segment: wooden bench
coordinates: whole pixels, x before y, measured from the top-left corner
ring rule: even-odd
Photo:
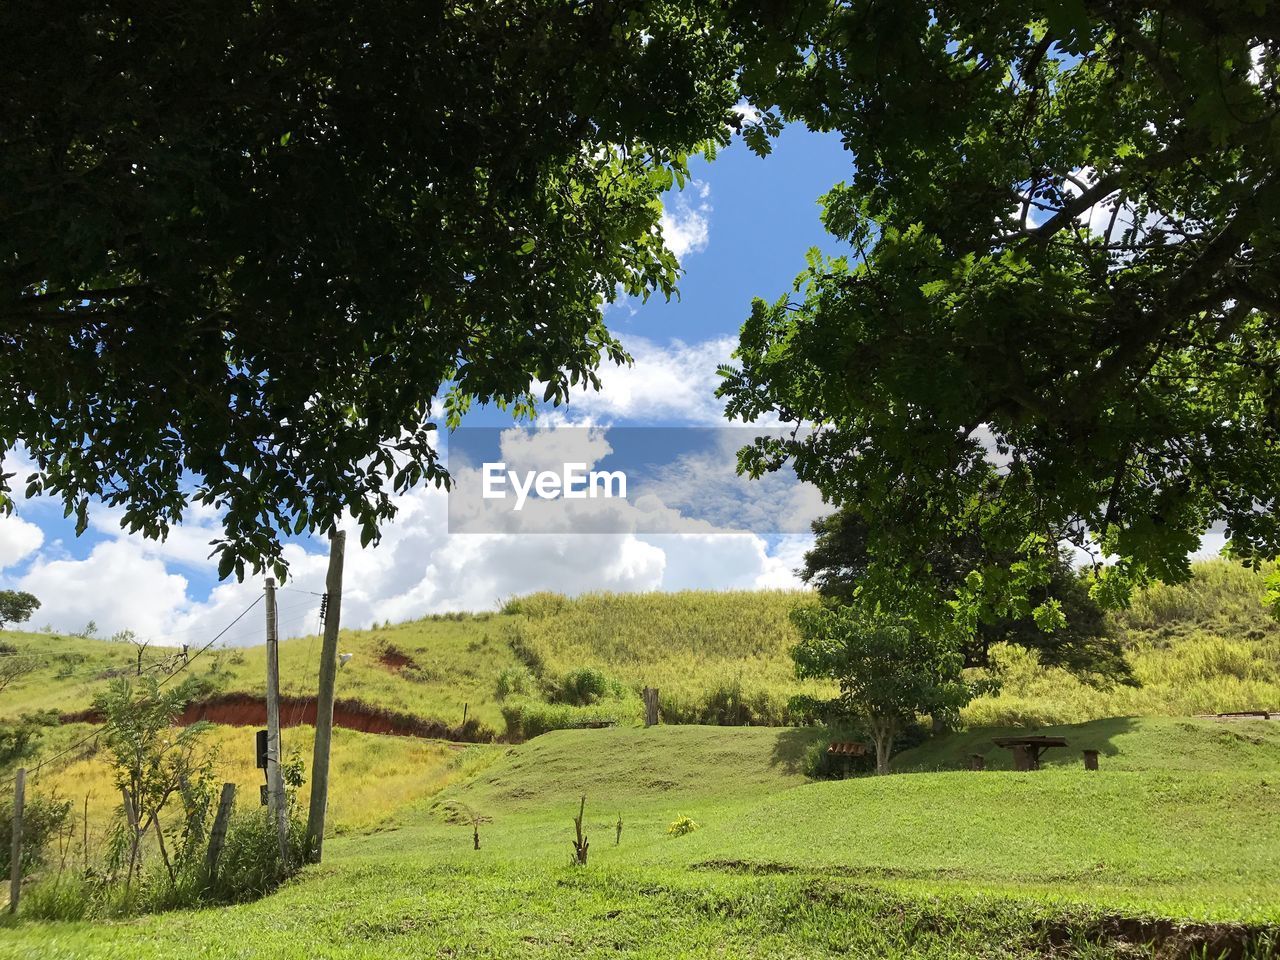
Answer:
[[[999,737],[992,740],[997,747],[1013,750],[1014,770],[1021,771],[1040,770],[1040,757],[1044,750],[1054,747],[1068,747],[1068,741],[1062,737],[1030,735],[1032,736]]]

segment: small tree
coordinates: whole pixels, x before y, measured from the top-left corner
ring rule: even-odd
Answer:
[[[26,591],[2,590],[0,594],[0,628],[4,628],[8,624],[14,624],[26,622],[41,605],[37,597]]]
[[[13,683],[20,680],[35,671],[39,663],[34,657],[14,655],[5,655],[0,660],[0,693]]]
[[[870,728],[876,752],[876,773],[887,774],[893,743],[905,723],[918,713],[952,716],[973,697],[975,689],[962,679],[963,656],[957,646],[939,638],[922,635],[909,622],[855,606],[804,606],[792,613],[803,639],[791,650],[798,678],[835,680],[841,690],[837,699],[825,705],[828,712],[864,719]]]
[[[165,691],[155,677],[142,678],[139,693],[125,678],[118,678],[94,701],[105,722],[103,738],[116,787],[122,792],[128,850],[126,885],[128,891],[138,865],[140,844],[148,829],[154,829],[157,844],[171,881],[176,881],[177,871],[194,852],[202,835],[212,793],[213,754],[197,750],[201,736],[210,726],[203,721],[181,729],[176,722],[195,688],[192,680]],[[174,796],[180,800],[184,821],[176,831],[175,859],[170,857],[159,815]]]

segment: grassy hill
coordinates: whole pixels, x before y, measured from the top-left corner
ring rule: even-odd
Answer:
[[[788,697],[807,688],[794,680],[787,651],[796,638],[787,613],[805,594],[756,592],[562,596],[539,594],[512,601],[500,613],[445,615],[370,630],[342,631],[341,650],[354,655],[338,676],[338,698],[376,710],[421,718],[455,729],[466,715],[492,732],[501,733],[517,709],[556,709],[551,727],[598,717],[636,724],[642,716],[638,690],[647,684],[660,688],[665,719],[670,722],[782,723]],[[1260,575],[1224,560],[1197,564],[1191,583],[1175,587],[1155,586],[1137,595],[1131,608],[1112,617],[1112,628],[1124,636],[1140,687],[1095,688],[1060,670],[1044,668],[1017,647],[996,649],[1004,687],[999,696],[977,699],[964,714],[969,725],[1035,726],[1117,716],[1179,716],[1245,709],[1280,709],[1280,627],[1262,608]],[[125,644],[56,635],[7,631],[0,635],[9,652],[36,658],[39,670],[0,693],[0,719],[42,709],[84,710],[109,676],[134,670],[134,649]],[[222,694],[263,695],[264,647],[212,649],[189,668]],[[284,694],[307,698],[313,691],[320,640],[312,635],[280,644]],[[583,713],[571,681],[585,669],[603,683],[602,702]],[[157,670],[174,651],[151,647],[145,658]]]
[[[516,957],[719,957],[1068,958],[1095,960],[1192,956],[1198,944],[1219,944],[1250,960],[1272,955],[1280,892],[1272,867],[1280,850],[1277,743],[1267,727],[1204,721],[1176,731],[1178,749],[1200,758],[1192,769],[1162,770],[1171,724],[1143,721],[1122,730],[1091,723],[1067,731],[1073,742],[1110,742],[1115,749],[1096,774],[1068,764],[1028,774],[931,772],[811,784],[797,772],[808,734],[784,729],[681,727],[559,731],[499,752],[488,766],[400,810],[399,829],[340,837],[326,846],[326,861],[257,904],[94,924],[24,923],[0,936],[0,957],[176,957],[197,943],[205,957]],[[585,794],[590,855],[586,868],[568,865],[573,816]],[[1246,735],[1248,762],[1214,747],[1224,728]],[[481,850],[471,850],[471,828],[455,814],[461,805],[484,816]],[[683,814],[700,824],[689,836],[670,837],[666,827]],[[899,762],[925,768],[936,760],[927,750]]]

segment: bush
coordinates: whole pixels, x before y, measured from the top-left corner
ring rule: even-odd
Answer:
[[[730,726],[780,726],[793,724],[797,720],[783,696],[761,689],[746,693],[740,680],[722,682],[707,691],[696,694],[665,694],[660,697],[660,710],[662,721],[673,724],[700,724]]]
[[[620,702],[605,703],[585,707],[566,704],[552,704],[529,698],[509,699],[501,708],[509,738],[516,740],[528,739],[553,730],[613,725],[636,715],[637,711]]]
[[[529,668],[525,666],[506,667],[499,675],[496,684],[496,695],[499,700],[505,700],[509,697],[516,696],[530,697],[537,691],[537,679]]]
[[[815,779],[841,779],[848,775],[872,774],[875,769],[875,755],[871,745],[870,732],[859,723],[844,723],[829,726],[806,748],[803,760],[803,771],[806,776]],[[928,725],[918,722],[904,723],[894,743],[893,756],[919,745],[929,738]],[[832,742],[850,742],[862,742],[868,745],[868,752],[864,756],[848,758],[830,756],[826,751]]]
[[[71,801],[33,796],[28,796],[24,804],[21,873],[23,877],[29,876],[43,864],[47,847],[51,839],[63,830],[71,813]],[[11,866],[11,845],[8,839],[12,836],[13,808],[11,801],[0,813],[0,836],[5,839],[0,845],[0,876],[9,877]]]
[[[681,815],[668,826],[667,835],[670,837],[681,837],[693,832],[701,826],[690,817]]]
[[[598,669],[590,667],[581,667],[566,673],[557,685],[552,698],[553,702],[579,706],[588,706],[609,698],[619,698],[623,692],[622,685]]]
[[[205,899],[221,903],[247,902],[270,893],[287,877],[280,860],[276,828],[264,806],[243,812],[238,811],[232,816],[214,881],[205,887]],[[305,824],[299,817],[290,817],[288,839],[290,865],[295,870],[303,863],[305,850]]]

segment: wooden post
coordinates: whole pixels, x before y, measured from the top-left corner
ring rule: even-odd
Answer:
[[[969,770],[974,771],[981,771],[985,770],[985,757],[981,754],[970,754]]]
[[[1086,770],[1098,771],[1099,767],[1099,751],[1095,749],[1087,749],[1083,751],[1084,766]]]
[[[25,796],[25,768],[20,768],[16,772],[13,816],[12,823],[11,855],[10,899],[9,908],[10,914],[16,914],[19,903],[22,874],[21,864],[22,856],[22,846],[23,816]]]
[[[645,709],[645,726],[648,727],[658,724],[658,690],[655,688],[645,687],[642,692],[642,696]]]
[[[270,815],[276,824],[282,870],[288,871],[288,830],[286,802],[283,777],[281,766],[282,752],[280,725],[280,707],[278,641],[278,625],[274,578],[266,578],[265,585],[266,629],[266,677],[268,737],[267,768],[268,803]]]
[[[327,802],[339,636],[345,542],[346,532],[338,529],[331,537],[329,563],[326,581],[326,611],[319,671],[315,737],[312,770],[311,796],[306,835],[307,858],[312,862],[321,862]]]
[[[218,859],[223,848],[235,797],[236,787],[235,783],[223,783],[219,804],[211,832],[206,861],[206,884],[211,887],[216,880]]]

